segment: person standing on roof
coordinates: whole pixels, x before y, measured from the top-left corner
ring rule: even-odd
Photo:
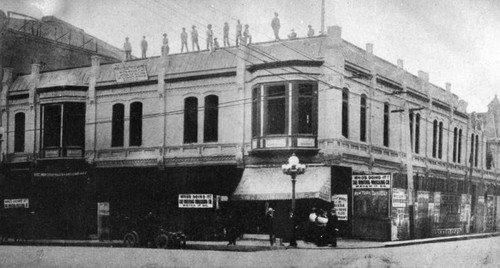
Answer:
[[[142,54],[142,58],[146,58],[147,57],[146,54],[148,46],[148,44],[146,40],[146,38],[147,37],[143,36],[143,40],[141,42],[141,48]]]
[[[207,50],[213,51],[213,36],[212,25],[210,24],[208,24],[206,34],[206,38]]]
[[[271,26],[273,30],[275,37],[275,41],[276,41],[280,40],[279,35],[280,25],[280,21],[278,17],[278,13],[276,11],[274,14],[275,16],[272,21],[271,24]]]
[[[125,40],[123,47],[123,48],[125,52],[125,60],[131,60],[132,58],[131,53],[132,49],[131,45],[129,41],[129,37],[126,37]]]
[[[292,29],[290,35],[289,33],[288,38],[292,40],[292,39],[296,39],[297,37],[297,35],[295,31],[293,30],[295,29]]]
[[[196,29],[196,25],[195,27],[193,24],[191,33],[192,45],[193,52],[194,50],[195,44],[196,46],[198,51],[200,51],[199,45],[198,42],[198,33]]]
[[[247,45],[251,44],[252,38],[252,37],[249,31],[249,25],[247,24],[245,24],[245,29],[243,33],[244,44],[245,43]]]
[[[189,52],[188,47],[188,35],[186,31],[185,27],[182,28],[181,37],[181,54],[183,51],[185,46],[187,52]]]
[[[161,49],[162,55],[168,55],[169,53],[169,47],[167,35],[165,32],[163,35],[162,50]]]
[[[309,37],[313,37],[315,32],[311,25],[308,25],[308,29],[309,27],[307,35]]]
[[[229,26],[227,22],[224,23],[223,32],[223,41],[224,47],[229,46],[230,46],[229,39]]]
[[[237,20],[236,31],[236,46],[238,46],[241,40],[242,36],[242,23],[241,25],[240,20]]]

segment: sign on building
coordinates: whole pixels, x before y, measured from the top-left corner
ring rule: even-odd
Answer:
[[[332,198],[331,198],[333,205],[338,217],[338,220],[345,221],[349,220],[348,219],[348,195],[346,194],[335,194],[337,195],[332,195]]]
[[[115,75],[116,81],[120,83],[136,82],[140,81],[144,81],[148,80],[148,76],[146,67],[145,65],[131,66],[124,66],[120,64],[115,64],[113,67]]]
[[[29,199],[4,199],[4,207],[5,209],[16,208],[29,208]]]
[[[213,208],[213,194],[179,194],[179,198],[178,200],[179,204],[179,208]]]
[[[390,189],[391,187],[391,175],[387,174],[383,175],[355,175],[352,177],[352,181],[353,189]]]

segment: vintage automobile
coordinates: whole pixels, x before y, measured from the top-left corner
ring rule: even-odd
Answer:
[[[186,237],[184,233],[180,231],[174,232],[168,231],[161,227],[160,226],[159,230],[153,233],[149,232],[143,230],[143,233],[133,230],[125,234],[123,239],[125,247],[144,247],[171,248],[182,249],[186,248]]]

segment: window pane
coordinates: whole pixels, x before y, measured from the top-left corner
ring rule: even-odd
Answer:
[[[349,93],[348,89],[344,89],[342,93],[342,135],[347,138],[348,138],[349,128],[349,102],[348,97],[349,99]]]
[[[366,95],[362,95],[361,97],[360,104],[360,141],[366,142],[366,123],[367,125],[366,118]]]
[[[122,147],[124,142],[124,105],[122,104],[114,104],[112,110],[113,108],[112,119],[112,139],[111,146],[114,147]]]
[[[73,146],[84,147],[85,141],[85,103],[65,103],[63,107],[64,118],[63,125],[63,146]]]
[[[384,106],[384,117],[383,136],[383,145],[387,147],[389,146],[389,128],[390,110],[389,110],[390,108],[388,103],[385,103]]]
[[[130,117],[129,140],[129,146],[141,146],[142,144],[142,128],[143,106],[141,102],[135,102],[131,104],[130,109]]]
[[[286,97],[286,89],[285,85],[280,85],[278,86],[272,86],[267,88],[267,109],[266,114],[267,134],[286,134]]]
[[[25,148],[25,114],[23,113],[17,113],[15,116],[14,140],[14,151],[17,152],[24,152]]]
[[[48,105],[44,106],[43,113],[44,111],[43,122],[43,148],[52,147],[61,147],[61,111],[62,105]]]
[[[209,96],[205,97],[205,105],[204,128],[204,142],[214,142],[218,140],[218,103],[219,105],[218,97],[214,95]]]
[[[260,96],[260,88],[257,87],[253,89],[252,98],[252,137],[255,137],[260,135],[260,107],[261,103]]]
[[[298,134],[314,134],[314,128],[313,107],[313,84],[299,84],[299,95],[298,112],[297,117],[298,115]]]
[[[415,119],[415,153],[419,154],[420,140],[420,114],[416,114]]]
[[[197,126],[198,118],[198,102],[197,98],[193,97],[189,97],[185,99],[184,120],[184,143],[197,143],[197,135],[198,135],[197,131],[198,125]]]

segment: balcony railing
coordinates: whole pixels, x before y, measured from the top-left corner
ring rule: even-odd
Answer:
[[[295,134],[293,135],[270,135],[252,138],[252,151],[259,151],[282,150],[318,150],[317,136],[308,134]]]
[[[46,147],[41,149],[40,153],[40,157],[43,158],[59,158],[63,157],[74,158],[82,158],[84,155],[84,148],[79,146],[55,147],[57,146],[51,147]]]

